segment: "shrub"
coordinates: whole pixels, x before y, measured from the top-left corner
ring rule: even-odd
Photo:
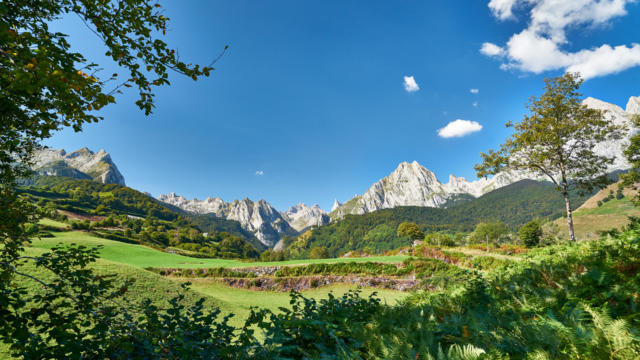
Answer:
[[[542,230],[538,221],[535,220],[528,223],[521,227],[519,234],[520,238],[527,247],[534,247],[538,245],[540,241],[542,234]]]

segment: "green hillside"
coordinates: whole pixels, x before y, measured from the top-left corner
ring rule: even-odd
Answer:
[[[554,219],[562,216],[564,212],[564,201],[552,183],[529,180],[523,180],[490,192],[476,199],[459,202],[447,208],[435,208],[410,206],[385,209],[362,215],[347,215],[341,220],[316,229],[303,241],[292,244],[304,252],[314,247],[326,247],[333,256],[352,250],[361,250],[365,248],[378,252],[411,244],[410,239],[397,237],[396,232],[397,226],[402,222],[407,221],[417,223],[425,233],[440,231],[445,231],[450,233],[471,231],[479,222],[491,222],[499,220],[514,229],[535,218]],[[579,207],[589,197],[573,194],[573,205]]]
[[[595,240],[599,238],[602,231],[621,230],[630,223],[630,217],[640,217],[640,208],[634,205],[633,200],[639,191],[632,188],[619,189],[619,183],[614,183],[599,192],[589,199],[576,210],[573,214],[573,219],[576,236],[581,240]],[[556,233],[559,238],[569,239],[566,217],[556,220],[547,226],[547,231]]]
[[[89,180],[47,176],[36,176],[22,182],[19,191],[33,203],[37,205],[45,216],[66,222],[72,228],[90,231],[96,236],[126,243],[141,244],[161,248],[171,247],[183,254],[198,257],[229,258],[257,258],[264,247],[253,235],[243,230],[238,222],[214,217],[203,217],[191,216],[176,207],[161,202],[147,195],[128,187],[116,184],[105,184]],[[47,224],[41,224],[46,229]]]

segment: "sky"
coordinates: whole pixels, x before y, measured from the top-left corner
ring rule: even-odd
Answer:
[[[529,96],[541,94],[544,78],[562,75],[566,71],[579,71],[586,79],[580,91],[590,96],[625,107],[629,97],[640,95],[640,2],[620,0],[348,1],[255,1],[235,0],[231,1],[160,1],[171,21],[164,40],[189,62],[207,64],[228,44],[230,48],[216,64],[212,76],[195,81],[171,74],[171,86],[158,89],[154,114],[147,116],[135,106],[136,94],[126,92],[99,113],[106,118],[100,123],[86,125],[80,134],[65,128],[44,143],[52,148],[107,150],[123,175],[128,186],[156,195],[172,192],[191,198],[221,197],[225,201],[244,198],[267,200],[280,211],[300,202],[329,209],[335,198],[343,203],[395,169],[401,161],[417,161],[446,183],[450,174],[476,180],[473,165],[480,161],[479,153],[498,147],[510,134],[504,123],[522,119]],[[105,47],[78,19],[68,18],[53,22],[50,29],[68,34],[72,47],[103,67],[105,77],[118,70],[104,55]]]

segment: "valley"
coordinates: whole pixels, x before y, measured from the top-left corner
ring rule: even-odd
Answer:
[[[249,360],[640,360],[640,97],[638,93],[640,46],[634,37],[640,8],[634,0],[439,2],[199,2],[56,0],[0,2],[0,360],[38,359]]]

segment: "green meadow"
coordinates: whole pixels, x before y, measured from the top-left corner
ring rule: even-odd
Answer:
[[[67,232],[54,232],[53,237],[33,239],[32,247],[42,249],[49,249],[61,243],[66,244],[76,244],[90,247],[103,246],[99,254],[102,259],[118,263],[144,268],[149,267],[194,268],[219,267],[243,267],[266,266],[297,265],[315,263],[360,262],[401,263],[407,256],[381,256],[358,258],[339,258],[292,260],[277,262],[254,262],[224,259],[194,258],[157,250],[146,246],[124,243],[100,238],[93,236],[88,233],[79,231],[69,231]]]

